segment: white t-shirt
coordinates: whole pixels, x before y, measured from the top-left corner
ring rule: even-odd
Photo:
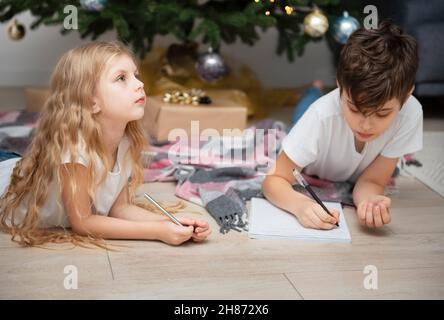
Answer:
[[[117,157],[114,167],[111,172],[108,172],[106,179],[98,188],[95,194],[94,211],[99,214],[104,215],[108,215],[110,209],[130,177],[132,170],[130,162],[125,160],[130,158],[125,156],[129,148],[129,142],[127,137],[125,136],[118,146]],[[48,187],[48,196],[44,204],[40,210],[40,228],[59,227],[71,227],[62,202],[58,184],[55,178]],[[19,157],[0,162],[0,194],[3,194],[10,182],[10,177],[17,161],[21,159]],[[78,149],[79,158],[76,162],[86,166],[87,160],[84,144],[80,143]],[[20,211],[17,216],[18,220],[22,219],[26,213],[26,209],[25,202],[18,207]],[[96,175],[98,181],[101,177],[100,175],[104,167],[100,160],[95,163],[98,174]],[[71,163],[70,155],[66,154],[62,159],[62,163]]]
[[[315,175],[322,179],[333,181],[356,181],[362,173],[378,155],[390,158],[397,158],[409,153],[415,152],[422,149],[423,134],[423,119],[422,106],[415,97],[411,96],[405,103],[389,128],[374,140],[366,143],[361,153],[356,151],[353,132],[347,124],[342,112],[339,89],[335,89],[314,102],[295,125],[284,139],[282,143],[282,149],[291,160],[297,165],[304,168],[303,172],[309,175]]]

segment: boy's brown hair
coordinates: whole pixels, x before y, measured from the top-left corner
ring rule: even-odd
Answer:
[[[346,44],[342,49],[337,70],[337,79],[341,92],[345,90],[357,109],[365,114],[369,114],[381,107],[390,99],[395,98],[403,105],[415,83],[415,78],[418,66],[418,50],[416,40],[411,36],[406,34],[397,26],[386,20],[380,24],[378,29],[368,30],[364,28],[358,29],[351,35]]]

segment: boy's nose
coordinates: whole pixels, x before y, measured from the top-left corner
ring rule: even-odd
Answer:
[[[365,115],[361,121],[361,125],[362,129],[366,130],[370,130],[372,128],[372,124],[371,117],[369,116],[365,117]]]

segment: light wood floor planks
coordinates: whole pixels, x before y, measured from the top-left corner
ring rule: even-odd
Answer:
[[[69,299],[314,299],[444,299],[444,199],[420,182],[406,177],[400,177],[397,181],[400,192],[392,196],[392,224],[380,230],[368,230],[360,227],[357,222],[354,209],[348,208],[344,210],[353,240],[352,244],[332,244],[277,240],[253,240],[248,238],[246,233],[231,232],[225,235],[221,235],[215,222],[203,208],[190,204],[188,209],[201,214],[184,214],[208,220],[214,231],[208,241],[201,244],[189,243],[179,247],[172,247],[159,242],[137,241],[114,241],[113,243],[126,246],[115,251],[93,250],[52,245],[52,250],[36,248],[19,248],[11,242],[8,235],[0,234],[0,299],[44,299],[48,298]],[[174,201],[174,183],[155,183],[142,186],[141,190],[147,191],[159,200]],[[378,269],[378,290],[368,290],[364,288],[364,267],[372,264]],[[64,285],[64,268],[68,265],[76,266],[78,273],[78,290],[65,290]],[[444,120],[425,121],[425,129],[436,130],[444,127]]]

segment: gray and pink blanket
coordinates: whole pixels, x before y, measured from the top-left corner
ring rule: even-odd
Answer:
[[[144,173],[144,182],[163,181],[177,181],[175,192],[176,196],[205,207],[208,211],[219,224],[221,233],[225,233],[232,229],[239,231],[246,227],[247,215],[246,202],[253,197],[263,197],[261,190],[261,185],[269,168],[273,165],[281,147],[281,143],[286,134],[285,124],[277,121],[265,120],[248,129],[255,132],[263,130],[263,134],[256,135],[254,140],[246,138],[240,143],[225,143],[226,138],[217,138],[210,140],[200,140],[193,145],[187,141],[180,141],[162,145],[153,145],[149,150],[153,156]],[[349,182],[332,182],[304,175],[315,191],[323,201],[330,201],[339,202],[345,205],[353,206],[352,194],[353,184]],[[294,186],[295,190],[306,194],[306,190],[299,186]],[[213,153],[211,146],[223,146]],[[394,180],[390,186],[394,187]],[[231,161],[226,160],[231,156]]]

